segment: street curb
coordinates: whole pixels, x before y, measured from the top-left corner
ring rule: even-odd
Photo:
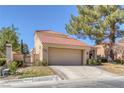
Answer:
[[[21,82],[25,83],[28,82],[26,83],[32,82],[36,82],[41,81],[45,82],[46,81],[50,81],[61,80],[61,78],[57,75],[52,75],[48,76],[37,77],[25,78],[21,79],[7,80],[2,80],[1,79],[0,84],[5,84],[9,83],[7,84],[12,83],[23,83]]]

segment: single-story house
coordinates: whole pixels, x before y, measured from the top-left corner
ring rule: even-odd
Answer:
[[[124,60],[124,42],[120,42],[119,40],[119,42],[114,44],[113,46],[114,58],[115,59],[119,59]],[[97,53],[96,51],[97,56],[105,57],[105,45],[110,43],[102,43],[95,46],[97,49]]]
[[[40,61],[47,60],[48,64],[51,65],[82,65],[86,64],[86,62],[89,57],[89,52],[91,48],[91,46],[87,45],[88,44],[82,42],[67,35],[60,33],[48,30],[38,30],[40,31],[36,31],[34,35],[34,45],[33,54],[37,55],[37,59],[42,60]]]

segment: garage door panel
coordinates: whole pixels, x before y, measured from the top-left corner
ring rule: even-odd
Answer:
[[[49,51],[48,57],[49,59],[48,60],[50,65],[81,65],[81,50],[73,49],[58,48],[49,48],[48,52]]]

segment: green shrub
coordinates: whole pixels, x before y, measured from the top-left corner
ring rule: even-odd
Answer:
[[[116,63],[117,64],[124,64],[124,60],[117,59],[113,61]]]
[[[97,59],[97,65],[101,65],[102,61],[101,59]]]
[[[102,63],[106,63],[107,62],[107,58],[105,57],[97,57],[97,59],[100,59]]]
[[[90,65],[101,65],[101,60],[99,59],[88,59],[87,64]]]
[[[92,64],[95,65],[99,65],[99,63],[97,59],[93,59]]]
[[[107,61],[107,58],[103,57],[102,59],[101,57],[101,62],[104,63],[108,62]]]
[[[96,63],[96,60],[94,59],[92,59],[90,64],[93,65],[97,64]]]
[[[17,67],[22,67],[23,65],[23,61],[13,60],[17,63]]]
[[[43,60],[42,63],[43,66],[48,66],[48,64],[47,60]]]
[[[0,58],[0,66],[1,66],[5,65],[6,61],[6,58]]]
[[[113,61],[116,62],[114,63],[121,64],[121,60],[117,59]]]
[[[37,61],[32,64],[35,66],[48,66],[48,62],[45,60],[41,61],[39,60],[35,60]]]
[[[87,65],[89,65],[91,60],[92,59],[87,59]]]
[[[41,66],[42,65],[42,61],[38,60],[35,60],[37,61],[32,64],[35,66]]]
[[[15,61],[11,62],[8,66],[10,75],[11,74],[12,75],[16,74],[16,72],[18,65],[17,67],[17,63],[18,62]]]
[[[121,64],[124,64],[124,60],[123,61],[122,59]]]

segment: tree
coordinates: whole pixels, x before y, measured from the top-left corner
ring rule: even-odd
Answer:
[[[29,50],[28,45],[23,43],[23,40],[21,40],[21,53],[23,54],[23,68],[25,64],[24,63],[25,63],[26,55],[27,54],[29,54]]]
[[[15,25],[10,26],[12,27],[3,27],[0,31],[0,51],[4,53],[5,53],[5,47],[6,43],[8,43],[12,44],[12,47],[13,51],[19,51],[20,49],[20,47],[18,33],[15,31],[18,29],[13,26]]]
[[[24,44],[23,47],[23,51],[25,54],[29,54],[29,49],[27,44]]]
[[[70,24],[66,25],[67,34],[68,33],[72,35],[75,35],[79,38],[87,38],[87,37],[91,39],[95,40],[96,44],[97,43],[101,42],[104,36],[103,35],[103,28],[101,28],[99,22],[101,21],[100,16],[101,16],[99,12],[97,12],[98,10],[98,6],[77,6],[78,12],[78,16],[71,15],[71,17]]]
[[[21,53],[24,54],[29,54],[29,49],[27,44],[23,43],[23,40],[21,40]]]
[[[124,36],[124,30],[120,29],[120,25],[124,24],[124,8],[121,6],[112,5],[108,6],[109,5],[92,6],[87,6],[88,5],[84,6],[77,6],[78,12],[78,16],[71,15],[71,19],[69,24],[66,25],[66,29],[69,34],[78,36],[79,38],[86,37],[91,38],[89,39],[95,40],[96,44],[101,42],[105,40],[108,40],[110,44],[109,47],[110,52],[113,54],[112,51],[112,47],[116,40],[116,39]],[[111,55],[110,53],[109,55]]]
[[[23,40],[21,40],[21,52],[23,55]]]

